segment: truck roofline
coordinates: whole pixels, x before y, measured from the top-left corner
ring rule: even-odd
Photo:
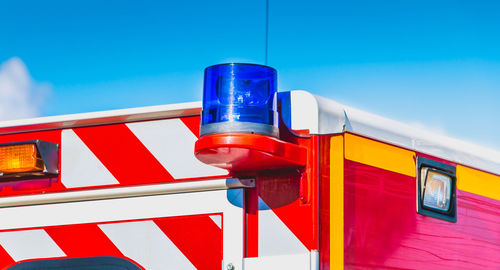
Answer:
[[[500,152],[491,148],[477,145],[376,115],[346,106],[329,99],[317,96],[305,91],[296,90],[290,92],[290,128],[294,130],[309,130],[310,134],[332,134],[349,132],[419,152],[431,155],[484,171],[500,175]],[[143,107],[66,115],[14,120],[0,122],[0,135],[90,126],[153,120],[200,115],[202,102],[183,103]]]
[[[35,118],[4,121],[0,123],[0,135],[60,129],[109,124],[123,123],[152,120],[181,117],[182,116],[192,116],[199,115],[201,110],[201,102],[190,102],[184,103],[143,107],[93,112]]]
[[[290,92],[291,126],[292,130],[308,130],[312,134],[332,134],[348,132],[377,140],[421,153],[427,154],[484,171],[500,175],[500,152],[490,147],[481,146],[424,129],[350,107],[326,98],[314,95],[306,91],[297,90]]]

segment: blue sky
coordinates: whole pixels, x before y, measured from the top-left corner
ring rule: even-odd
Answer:
[[[280,90],[302,89],[362,109],[401,121],[426,126],[441,133],[500,149],[500,3],[494,1],[299,1],[270,0],[269,65],[278,69]],[[0,63],[9,63],[15,56],[31,82],[27,92],[37,110],[28,114],[9,109],[9,119],[35,115],[43,116],[173,103],[200,100],[204,67],[214,64],[237,61],[263,64],[264,60],[264,15],[265,1],[80,1],[20,1],[0,1]]]

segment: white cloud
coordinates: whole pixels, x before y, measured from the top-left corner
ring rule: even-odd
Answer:
[[[7,120],[25,118],[40,116],[40,110],[47,95],[51,92],[49,84],[39,83],[35,82],[31,77],[25,65],[20,58],[15,57],[6,61],[0,65],[0,120]]]

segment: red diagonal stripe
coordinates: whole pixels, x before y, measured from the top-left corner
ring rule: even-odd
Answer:
[[[77,224],[73,225],[59,226],[47,228],[45,230],[55,242],[63,251],[68,257],[80,257],[103,256],[112,256],[123,257],[123,255],[102,231],[98,227],[96,224]]]
[[[191,132],[197,137],[199,137],[200,133],[200,116],[192,116],[190,117],[183,117],[179,119],[191,130]]]
[[[117,180],[124,185],[170,181],[174,179],[167,171],[132,132],[125,124],[112,125],[74,129],[75,132]]]
[[[178,217],[158,219],[154,221],[166,235],[188,259],[197,269],[220,269],[222,260],[222,231],[211,219],[208,215]]]
[[[14,264],[15,262],[11,257],[5,250],[1,245],[0,248],[0,269],[8,269],[6,268]]]

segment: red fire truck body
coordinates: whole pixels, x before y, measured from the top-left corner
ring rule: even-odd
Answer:
[[[0,123],[0,163],[17,155],[15,146],[32,144],[45,164],[45,170],[32,174],[26,172],[3,174],[0,184],[0,269],[89,269],[160,269],[390,269],[500,269],[500,152],[417,129],[410,126],[350,108],[303,91],[279,93],[280,137],[274,138],[253,134],[246,136],[231,134],[200,137],[200,102],[12,121]],[[424,185],[430,191],[430,171],[435,174],[439,192],[449,194],[446,211],[426,206]],[[41,141],[57,147],[52,156],[45,158]],[[56,170],[48,170],[49,162],[56,162]]]

